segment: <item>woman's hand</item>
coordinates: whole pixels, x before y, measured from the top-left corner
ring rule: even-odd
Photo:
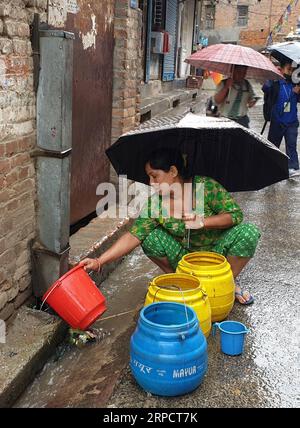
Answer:
[[[254,98],[248,101],[248,107],[251,108],[257,103],[258,99],[258,97]]]
[[[99,260],[100,259],[96,259],[86,258],[79,263],[80,266],[83,266],[84,270],[87,271],[94,271],[98,272],[101,270],[102,266]]]
[[[183,216],[183,220],[185,223],[187,229],[200,229],[204,227],[204,218],[203,216],[192,213],[193,214],[184,214]]]
[[[225,85],[226,89],[230,89],[233,85],[233,78],[228,78],[225,83]]]

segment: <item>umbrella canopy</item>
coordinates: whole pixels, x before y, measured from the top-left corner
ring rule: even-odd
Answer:
[[[279,61],[288,60],[294,61],[296,64],[300,64],[300,42],[294,41],[292,42],[288,42],[278,43],[267,47],[267,51],[269,51],[273,57]]]
[[[255,79],[260,81],[264,81],[270,79],[274,80],[275,79],[282,78],[280,71],[276,68],[268,58],[251,48],[238,45],[226,44],[214,44],[193,54],[186,59],[186,62],[196,67],[200,67],[208,70],[217,72],[228,76],[232,76],[232,65],[242,65],[248,67],[247,74],[247,78]]]
[[[145,164],[153,151],[163,148],[177,149],[187,158],[187,169],[191,176],[196,175],[208,176],[217,180],[229,191],[245,191],[258,190],[281,180],[288,178],[288,157],[262,136],[230,120],[199,116],[189,113],[184,118],[180,117],[169,118],[161,120],[155,119],[148,122],[138,130],[124,135],[105,151],[118,175],[127,175],[128,178],[149,185],[149,179],[145,171]]]

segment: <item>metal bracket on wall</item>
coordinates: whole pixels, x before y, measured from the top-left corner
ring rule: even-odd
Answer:
[[[43,295],[54,282],[63,274],[69,270],[69,256],[70,246],[68,245],[62,252],[58,253],[53,252],[47,249],[37,242],[31,242],[32,272],[32,276],[33,292],[36,297],[42,297]]]
[[[33,151],[30,155],[32,157],[46,157],[57,158],[62,159],[69,156],[71,154],[72,150],[72,148],[70,148],[66,150],[61,152],[62,151],[54,151],[37,149]]]
[[[41,29],[39,33],[39,37],[56,37],[70,39],[75,39],[75,35],[74,33],[62,30],[57,30],[45,29]]]

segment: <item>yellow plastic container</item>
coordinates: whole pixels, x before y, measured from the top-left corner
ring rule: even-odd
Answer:
[[[153,279],[149,286],[147,296],[146,294],[145,306],[155,302],[172,302],[185,304],[193,308],[197,315],[203,334],[207,337],[209,336],[211,329],[211,309],[209,300],[205,288],[201,286],[198,278],[189,274],[183,274],[176,273],[172,274],[167,274],[161,275]]]
[[[207,293],[210,301],[212,317],[212,322],[221,321],[227,317],[231,310],[234,304],[235,294],[235,285],[231,267],[225,257],[217,253],[211,252],[194,252],[186,255],[182,258],[178,265],[176,272],[181,273],[193,274],[200,280],[202,287],[205,287]]]

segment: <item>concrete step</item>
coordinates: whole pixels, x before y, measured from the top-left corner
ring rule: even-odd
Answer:
[[[58,318],[41,311],[39,311],[23,306],[19,310],[17,315],[8,329],[5,343],[0,343],[0,408],[10,407],[30,382],[33,381],[37,373],[41,370],[48,359],[53,353],[57,345],[63,340],[66,330],[66,325]]]
[[[170,109],[175,108],[184,103],[191,102],[197,98],[201,90],[197,89],[178,89],[168,92],[155,95],[154,96],[142,99],[141,104],[141,121],[143,121],[143,116],[147,116],[148,119],[155,117],[155,116],[164,114],[170,110]]]

